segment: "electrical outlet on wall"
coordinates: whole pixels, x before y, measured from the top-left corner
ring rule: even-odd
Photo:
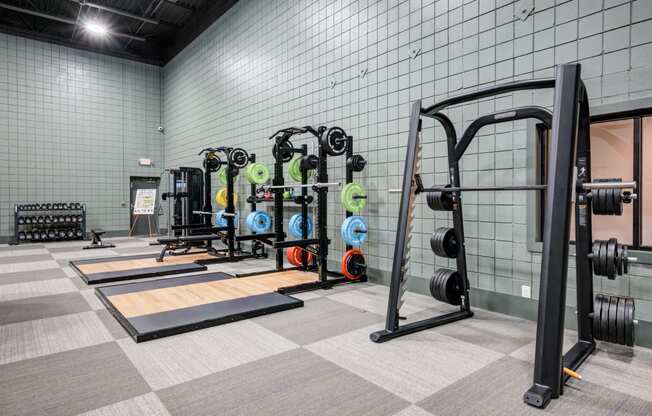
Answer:
[[[526,285],[522,285],[521,287],[522,297],[529,298],[531,297],[531,287]]]

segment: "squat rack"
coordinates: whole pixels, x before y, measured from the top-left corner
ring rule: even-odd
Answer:
[[[491,87],[448,99],[424,109],[420,100],[414,102],[410,118],[406,160],[402,188],[394,191],[401,192],[400,205],[385,329],[371,334],[370,339],[375,342],[384,342],[397,337],[464,319],[474,316],[470,304],[465,253],[461,195],[463,191],[524,190],[547,189],[547,193],[543,231],[543,246],[533,386],[524,394],[524,401],[532,406],[545,407],[552,398],[558,398],[563,392],[563,384],[569,377],[564,369],[576,370],[595,349],[594,324],[600,317],[594,316],[594,305],[590,254],[592,250],[590,208],[592,189],[635,188],[636,183],[617,181],[590,182],[590,129],[588,96],[580,75],[580,64],[567,64],[559,66],[556,79],[519,81]],[[459,310],[453,312],[399,326],[399,310],[403,303],[410,257],[410,235],[417,195],[424,192],[438,197],[445,195],[450,199],[453,220],[458,252],[456,259],[460,290]],[[488,125],[528,118],[535,118],[552,130],[549,140],[549,164],[547,184],[482,187],[462,187],[460,183],[459,161],[481,127]],[[472,122],[458,141],[455,129],[450,119],[440,112],[448,107],[479,99],[517,91],[555,88],[553,113],[542,107],[528,106],[486,115]],[[422,147],[421,139],[422,117],[432,118],[443,125],[447,138],[449,186],[424,188],[419,172]],[[578,342],[563,355],[563,337],[566,300],[571,203],[575,192],[577,194],[576,213],[577,309]],[[573,174],[573,157],[577,141],[577,179]]]
[[[365,272],[356,280],[347,279],[342,273],[328,269],[329,240],[327,230],[328,208],[328,187],[342,185],[328,180],[328,156],[345,155],[347,159],[353,156],[353,137],[347,134],[339,127],[328,128],[322,125],[316,129],[310,126],[300,128],[294,127],[282,129],[270,136],[268,140],[274,140],[274,177],[271,186],[263,186],[263,188],[274,190],[274,225],[273,242],[268,234],[254,234],[240,237],[249,240],[257,240],[276,250],[276,261],[275,272],[294,269],[285,267],[283,249],[295,246],[301,247],[304,252],[300,269],[307,270],[317,270],[318,280],[313,283],[303,284],[295,287],[285,288],[278,291],[285,294],[318,289],[327,289],[339,284],[368,281]],[[284,204],[283,193],[285,188],[299,187],[302,195],[295,200],[301,205],[301,210],[304,220],[302,226],[302,238],[298,240],[287,240],[283,227],[284,221]],[[317,168],[316,183],[309,184],[307,169],[301,169],[302,180],[298,186],[285,184],[283,165],[290,161],[296,153],[302,156],[311,169]],[[289,140],[292,136],[310,133],[318,140],[318,154],[315,158],[308,154],[308,147],[305,143],[298,149],[293,147]],[[315,226],[316,238],[308,238],[307,220],[308,216],[308,205],[313,201],[307,192],[310,187],[317,193],[317,217]],[[346,163],[346,184],[353,181],[354,168],[352,164]],[[308,265],[306,251],[316,256],[315,263]],[[269,273],[269,271],[240,275],[245,276]],[[352,214],[347,211],[346,218]]]

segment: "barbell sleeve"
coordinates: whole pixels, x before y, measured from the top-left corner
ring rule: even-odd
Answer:
[[[321,183],[317,183],[307,184],[295,184],[273,185],[264,185],[260,188],[267,189],[277,189],[292,188],[315,187],[319,188],[332,187],[337,187],[341,186],[341,182],[335,182]]]
[[[528,185],[517,185],[495,186],[475,186],[445,187],[439,186],[420,189],[420,192],[424,193],[433,192],[448,192],[471,191],[509,191],[532,190],[543,190],[547,189],[547,185],[543,184],[532,184]],[[625,181],[621,182],[617,181],[612,181],[608,182],[588,182],[581,185],[585,189],[636,189],[637,185],[635,181]],[[393,188],[388,190],[389,193],[398,193],[402,192],[402,188]]]
[[[585,189],[636,189],[637,185],[636,181],[607,181],[603,182],[588,182],[581,185]]]

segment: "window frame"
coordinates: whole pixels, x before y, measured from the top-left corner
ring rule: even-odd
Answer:
[[[643,154],[642,127],[642,118],[647,117],[652,117],[652,98],[647,98],[618,103],[596,106],[591,109],[591,123],[606,122],[627,119],[633,119],[633,147],[634,168],[633,176],[638,185],[642,183],[643,173],[642,158]],[[543,175],[545,153],[541,149],[543,127],[538,121],[528,120],[527,128],[528,134],[527,146],[528,170],[528,183],[541,183]],[[544,191],[539,192],[528,192],[527,206],[528,210],[527,244],[529,251],[538,253],[542,252],[541,232],[543,220]],[[645,246],[641,245],[642,197],[643,190],[640,185],[636,191],[638,198],[633,201],[633,243],[629,251],[635,252],[641,263],[652,264],[652,246]],[[574,254],[574,245],[571,241],[571,253]]]

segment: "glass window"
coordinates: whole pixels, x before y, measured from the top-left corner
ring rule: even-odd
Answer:
[[[652,117],[644,117],[642,120],[642,164],[641,183],[639,189],[641,196],[641,246],[652,247]]]
[[[591,173],[592,179],[614,179],[619,178],[625,181],[633,180],[634,167],[633,163],[634,131],[634,123],[632,119],[594,123],[591,126]],[[617,216],[593,215],[592,220],[593,240],[607,240],[611,238],[617,238],[619,243],[631,245],[633,241],[633,204],[624,204],[623,215]],[[572,208],[570,238],[573,242],[575,236],[574,207]]]

